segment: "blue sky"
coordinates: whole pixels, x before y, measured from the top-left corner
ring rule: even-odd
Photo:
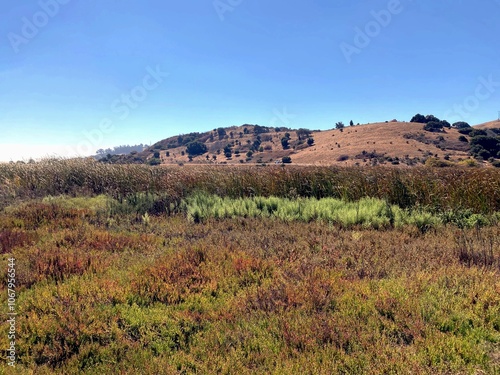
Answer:
[[[126,144],[151,143],[172,135],[247,123],[264,125],[331,129],[337,121],[363,123],[396,119],[408,121],[415,113],[432,114],[452,122],[462,120],[475,124],[496,119],[500,106],[500,51],[498,40],[500,33],[500,0],[461,1],[457,0],[392,0],[388,1],[318,0],[274,1],[252,0],[143,1],[120,0],[26,0],[22,2],[7,0],[0,3],[0,161],[54,155],[92,154],[97,149]]]

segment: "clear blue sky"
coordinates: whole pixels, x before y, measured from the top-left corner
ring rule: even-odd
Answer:
[[[331,129],[337,121],[361,123],[398,119],[407,121],[417,112],[444,117],[453,122],[461,119],[475,124],[495,119],[500,108],[500,0],[393,0],[389,1],[319,0],[274,1],[254,0],[198,0],[194,1],[150,0],[34,0],[14,1],[0,2],[0,161],[57,154],[66,156],[77,152],[90,154],[101,147],[154,142],[172,135],[247,123],[264,125]]]

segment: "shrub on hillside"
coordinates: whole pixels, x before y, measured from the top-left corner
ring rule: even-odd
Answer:
[[[442,168],[446,167],[450,167],[454,165],[453,163],[446,160],[442,160],[438,158],[432,157],[426,160],[425,164],[427,167]]]
[[[457,129],[461,129],[470,128],[471,126],[466,122],[460,121],[462,122],[454,122],[452,126]]]
[[[464,128],[458,129],[458,131],[460,134],[469,135],[474,129],[471,127],[467,128]]]
[[[426,123],[426,117],[420,114],[416,114],[415,117],[414,115],[410,121],[410,122],[419,123]]]
[[[451,128],[451,124],[447,121],[445,120],[441,120],[441,123],[443,127],[447,128]]]
[[[310,137],[312,132],[308,129],[301,128],[297,130],[296,133],[299,140],[306,139]]]
[[[432,121],[425,124],[424,128],[425,131],[434,132],[442,132],[443,130],[443,126],[444,126],[442,122]]]
[[[496,157],[500,151],[500,141],[498,138],[481,135],[472,138],[470,142],[471,146],[471,154],[475,157],[481,158],[485,160],[491,157]]]
[[[435,116],[433,115],[428,115],[424,118],[426,119],[426,123],[433,122],[440,122],[441,120]]]
[[[195,141],[188,144],[186,150],[189,156],[196,156],[201,155],[207,152],[208,150],[207,146],[205,144],[198,141]]]
[[[472,137],[483,136],[487,136],[487,132],[485,130],[479,129],[471,129],[473,130],[469,132],[469,136]]]
[[[270,128],[264,126],[256,125],[254,127],[254,134],[258,135],[256,134],[268,133],[270,132]]]
[[[467,159],[463,160],[458,163],[460,166],[469,167],[477,167],[478,165],[477,161],[476,161],[473,159]]]
[[[290,149],[289,148],[289,138],[285,137],[284,136],[281,140],[281,144],[284,150]]]
[[[152,166],[156,166],[161,164],[161,160],[157,158],[153,158],[149,160],[148,164]]]
[[[416,114],[411,120],[410,122],[420,123],[424,123],[426,124],[435,122],[436,123],[440,123],[441,127],[445,127],[450,128],[451,126],[449,122],[445,120],[441,120],[435,116],[434,115],[430,115],[424,116],[420,114]]]

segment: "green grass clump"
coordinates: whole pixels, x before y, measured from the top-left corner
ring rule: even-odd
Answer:
[[[439,225],[443,223],[439,217],[423,211],[409,211],[375,198],[363,198],[356,202],[350,202],[332,198],[317,199],[313,198],[301,198],[293,199],[273,197],[259,197],[232,199],[201,193],[197,193],[186,199],[184,208],[190,221],[197,223],[211,219],[240,218],[257,218],[261,217],[278,219],[286,222],[293,221],[300,221],[305,222],[318,221],[341,224],[346,227],[360,226],[373,229],[396,227],[401,227],[405,225],[414,225],[423,231]]]

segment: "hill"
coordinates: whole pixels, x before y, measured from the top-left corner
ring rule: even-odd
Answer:
[[[496,121],[492,121],[481,124],[475,126],[475,128],[486,129],[496,129],[500,128],[500,120],[494,120]]]
[[[341,163],[345,165],[357,164],[362,165],[374,164],[415,165],[422,163],[429,157],[437,157],[457,161],[467,158],[469,148],[468,144],[460,141],[458,130],[450,128],[438,133],[424,131],[424,124],[419,123],[391,122],[389,123],[378,123],[346,128],[342,131],[338,130],[331,130],[313,134],[317,145],[309,149],[294,155],[293,161],[298,163],[328,165]]]
[[[156,143],[142,152],[134,152],[125,156],[113,156],[106,161],[123,163],[176,164],[279,164],[289,156],[293,164],[310,165],[387,165],[413,166],[432,163],[444,166],[454,163],[472,163],[470,153],[470,135],[452,127],[429,131],[424,129],[425,123],[401,122],[394,120],[390,122],[375,123],[321,131],[314,131],[303,129],[273,128],[249,124],[215,129],[202,133],[190,133],[167,138]],[[479,125],[473,128],[493,129],[500,125],[497,121]],[[494,132],[488,130],[488,136],[495,136]]]

